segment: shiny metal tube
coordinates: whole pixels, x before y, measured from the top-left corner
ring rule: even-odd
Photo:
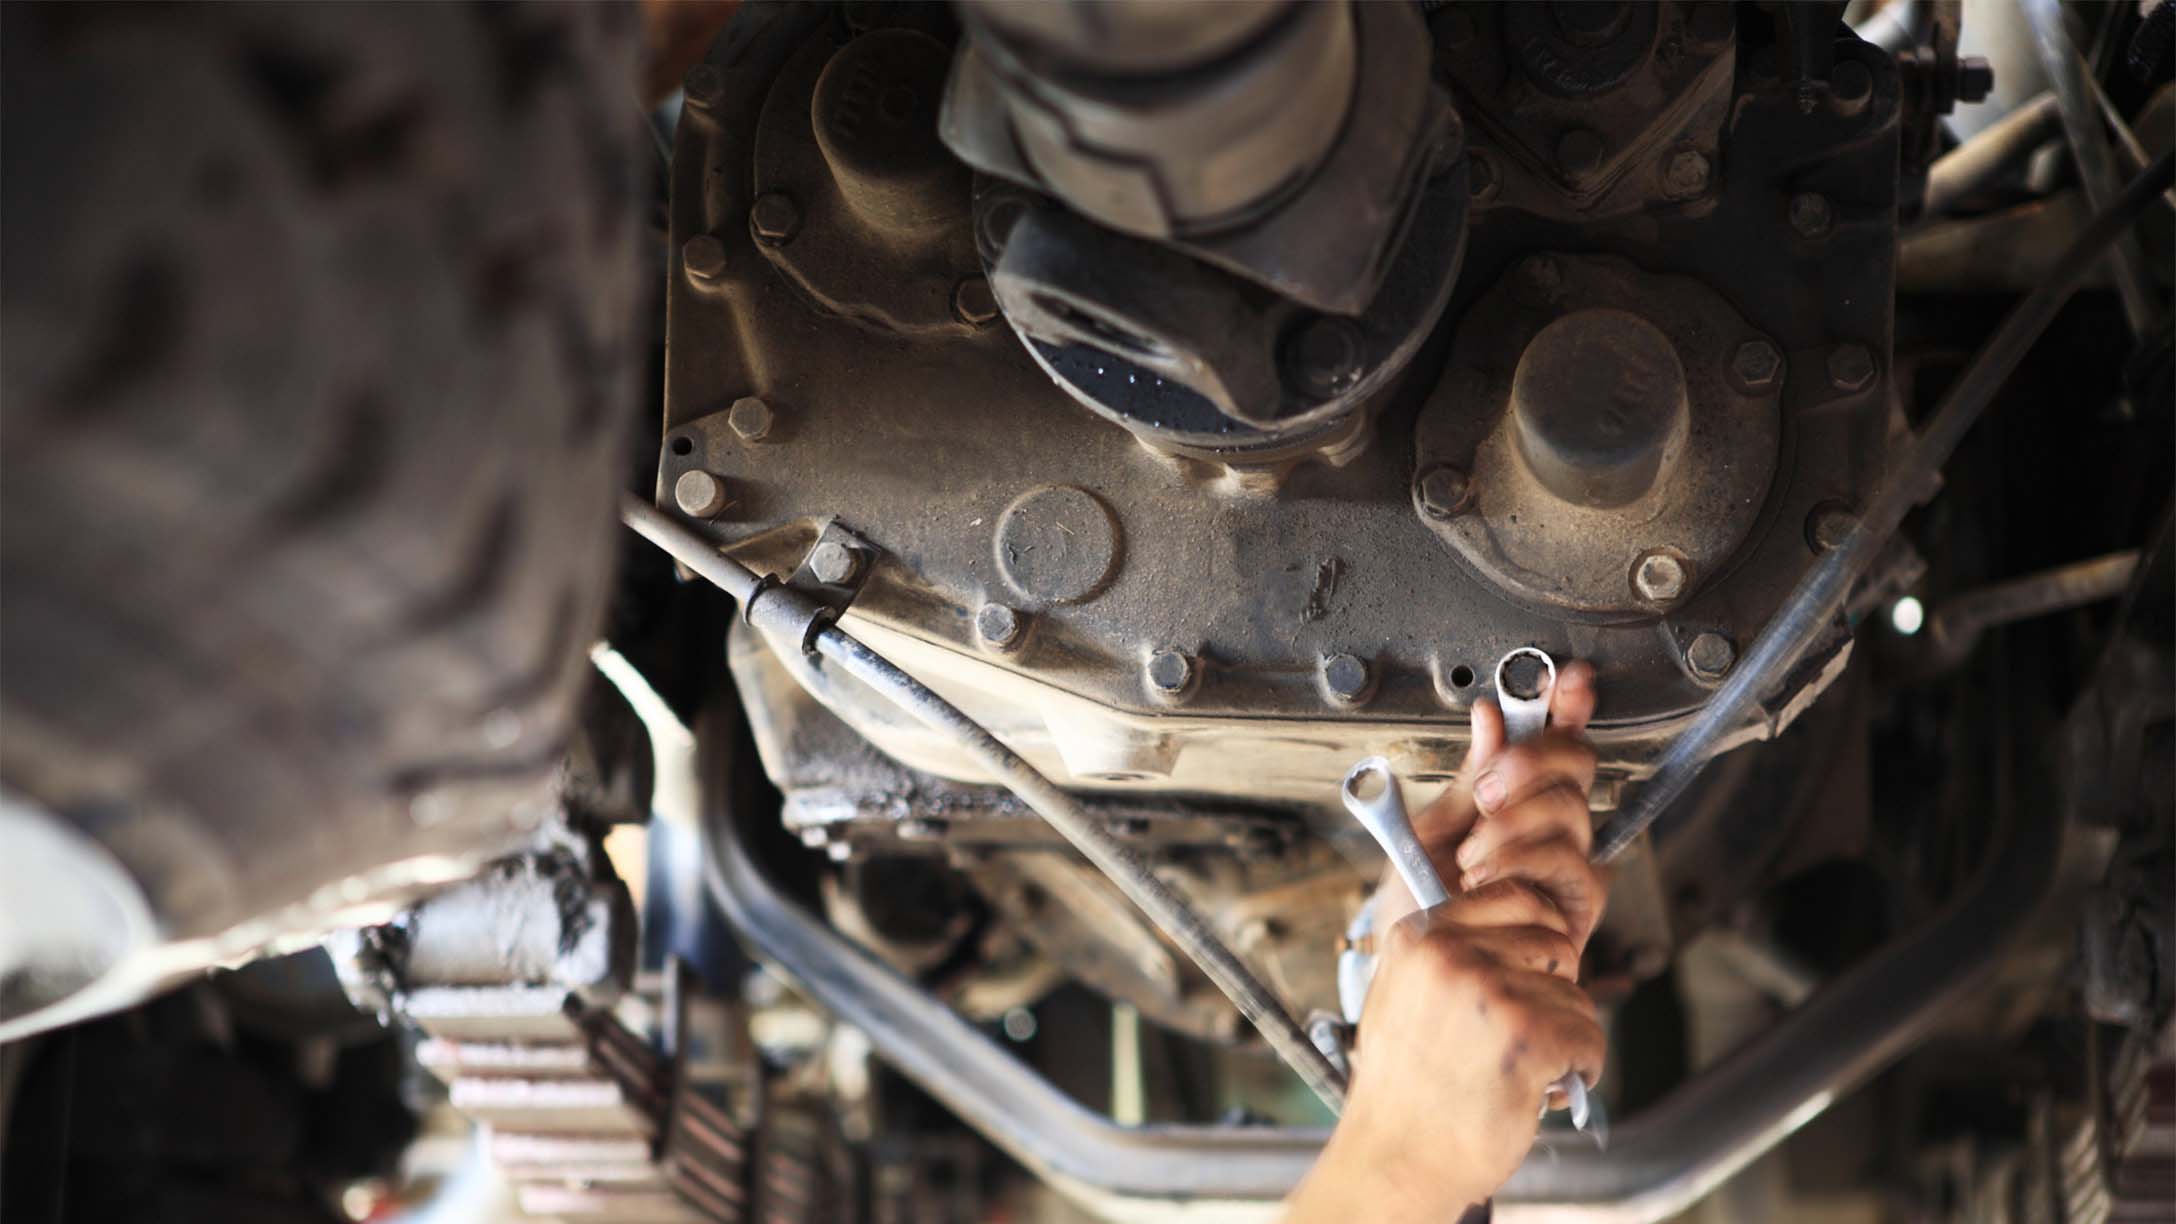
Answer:
[[[1923,215],[1934,218],[1950,212],[1956,204],[2022,164],[2049,141],[2062,137],[2062,114],[2054,95],[2046,92],[2023,103],[1934,162],[1928,172],[1923,203]]]
[[[2137,549],[2070,564],[1963,593],[1938,605],[1928,621],[1928,635],[1940,666],[1958,662],[1970,653],[1985,629],[2076,608],[2121,595],[2129,586],[2141,558]]]

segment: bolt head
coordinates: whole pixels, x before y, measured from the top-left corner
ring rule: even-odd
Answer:
[[[1354,703],[1365,697],[1370,686],[1371,674],[1367,661],[1348,653],[1336,653],[1325,657],[1320,664],[1321,676],[1325,689],[1333,699],[1342,703]]]
[[[1442,519],[1451,517],[1464,508],[1470,496],[1470,482],[1463,470],[1447,465],[1439,465],[1424,472],[1417,483],[1417,492],[1422,512],[1431,518]]]
[[[832,841],[826,847],[826,855],[832,862],[841,863],[847,862],[853,856],[853,846],[847,841]]]
[[[1957,101],[1964,103],[1980,103],[1990,95],[1994,85],[1994,73],[1991,63],[1983,57],[1962,57],[1958,62],[1956,90]]]
[[[1681,200],[1695,198],[1706,192],[1711,180],[1712,166],[1708,157],[1697,149],[1682,149],[1670,155],[1664,166],[1663,181],[1664,191],[1669,198]]]
[[[1017,645],[1023,636],[1024,625],[1020,613],[1007,605],[993,603],[983,605],[976,614],[975,623],[977,634],[983,642],[994,648],[1007,649]]]
[[[763,440],[770,434],[775,422],[773,411],[765,401],[755,397],[742,397],[735,400],[728,410],[727,423],[738,438],[745,442],[755,442]]]
[[[1282,352],[1288,381],[1296,392],[1318,398],[1330,398],[1351,389],[1359,379],[1363,363],[1363,340],[1357,326],[1348,318],[1320,314],[1300,325],[1285,341]]]
[[[809,555],[808,562],[809,571],[816,580],[827,585],[843,585],[852,581],[860,570],[860,557],[858,551],[837,540],[827,540],[819,543]]]
[[[1832,225],[1832,211],[1827,198],[1817,193],[1805,192],[1792,195],[1788,208],[1790,225],[1800,236],[1811,239],[1820,237],[1828,233]]]
[[[726,268],[726,251],[721,241],[714,236],[705,234],[690,238],[682,247],[682,264],[688,275],[697,281],[712,281],[723,275]]]
[[[1563,291],[1563,270],[1555,259],[1547,255],[1533,255],[1523,260],[1518,266],[1514,288],[1517,295],[1533,306],[1546,306],[1556,301]]]
[[[1872,354],[1864,344],[1848,343],[1834,347],[1827,359],[1827,370],[1832,386],[1840,391],[1853,392],[1862,391],[1872,384],[1877,372]]]
[[[1728,673],[1736,658],[1735,646],[1729,638],[1717,632],[1704,632],[1697,635],[1687,649],[1687,663],[1694,675],[1704,680],[1718,680]]]
[[[1825,553],[1840,547],[1858,522],[1858,516],[1847,508],[1832,505],[1817,508],[1808,517],[1806,535],[1808,543],[1816,552]]]
[[[975,276],[960,281],[954,290],[953,305],[955,316],[962,322],[979,327],[993,322],[999,316],[999,307],[990,283],[985,277]]]
[[[1776,346],[1763,338],[1742,342],[1733,355],[1731,367],[1733,376],[1742,387],[1750,391],[1763,391],[1775,385],[1782,373],[1782,357]]]
[[[1642,555],[1635,563],[1632,574],[1632,583],[1635,593],[1645,601],[1659,603],[1675,600],[1683,595],[1689,584],[1689,570],[1685,561],[1672,552],[1653,550]]]
[[[769,245],[780,245],[789,240],[797,229],[800,219],[798,207],[790,197],[781,192],[771,192],[761,196],[755,201],[750,213],[750,227],[757,239]]]
[[[1560,137],[1556,146],[1557,167],[1563,175],[1577,186],[1588,182],[1601,168],[1606,150],[1600,136],[1588,129],[1575,128]]]
[[[723,510],[728,500],[724,482],[711,473],[698,469],[692,469],[681,474],[674,483],[674,502],[681,512],[690,517],[708,519]]]
[[[899,821],[894,827],[896,836],[902,841],[913,842],[928,842],[941,840],[949,829],[944,821],[925,818],[909,818]]]
[[[683,77],[683,94],[685,102],[700,109],[709,109],[722,99],[724,83],[723,75],[716,67],[707,63],[702,63],[690,68]]]
[[[1152,689],[1165,696],[1175,696],[1184,692],[1190,685],[1194,676],[1194,661],[1185,653],[1172,649],[1161,649],[1152,654],[1146,667],[1146,677]]]

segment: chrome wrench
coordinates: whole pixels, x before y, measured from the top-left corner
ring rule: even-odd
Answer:
[[[1445,903],[1451,895],[1412,826],[1396,777],[1385,757],[1376,756],[1362,760],[1350,769],[1339,789],[1343,804],[1384,850],[1423,912]],[[1527,646],[1510,652],[1497,664],[1495,679],[1509,744],[1519,742],[1539,733],[1546,726],[1550,693],[1556,678],[1555,662],[1544,652]],[[1585,1132],[1593,1121],[1598,1142],[1602,1141],[1599,1111],[1592,1107],[1586,1085],[1576,1072],[1568,1072],[1552,1087],[1564,1093],[1574,1127]],[[1357,1019],[1358,1003],[1345,982],[1346,964],[1340,963],[1340,985],[1349,1019]]]

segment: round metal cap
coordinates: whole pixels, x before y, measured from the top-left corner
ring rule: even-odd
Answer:
[[[1689,409],[1684,371],[1671,341],[1659,329],[1625,310],[1592,308],[1573,312],[1544,327],[1524,349],[1515,372],[1512,393],[1518,451],[1537,479],[1555,495],[1581,506],[1608,507],[1633,502],[1654,485],[1667,448],[1687,427]]]

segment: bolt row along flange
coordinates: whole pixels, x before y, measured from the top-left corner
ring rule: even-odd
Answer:
[[[1782,353],[1715,293],[1689,278],[1652,275],[1619,258],[1543,254],[1519,262],[1465,315],[1447,372],[1417,420],[1413,501],[1421,518],[1475,571],[1511,596],[1534,605],[1606,619],[1651,615],[1677,605],[1724,565],[1755,525],[1776,469],[1781,435]]]

